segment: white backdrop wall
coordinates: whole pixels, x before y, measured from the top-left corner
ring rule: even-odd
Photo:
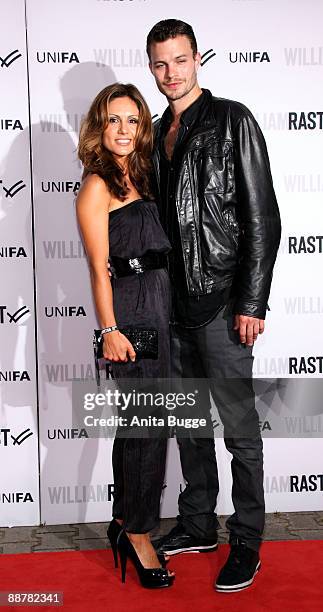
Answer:
[[[272,287],[266,334],[256,342],[254,369],[255,378],[322,377],[322,338],[323,293],[321,279],[323,238],[321,145],[323,124],[322,89],[323,50],[321,35],[323,8],[320,0],[205,0],[199,2],[178,0],[175,14],[170,0],[158,3],[153,0],[56,0],[55,4],[46,0],[4,0],[2,14],[5,21],[0,44],[0,81],[2,89],[0,104],[0,184],[1,328],[0,525],[26,525],[110,520],[113,495],[110,439],[88,440],[84,430],[71,430],[71,380],[94,377],[90,337],[96,324],[86,260],[75,219],[74,202],[82,172],[75,154],[80,122],[96,92],[114,81],[133,82],[144,93],[153,115],[161,116],[166,102],[156,88],[148,67],[145,46],[147,31],[160,19],[175,17],[192,23],[204,61],[199,74],[200,84],[217,95],[243,101],[255,115],[266,137],[283,226],[283,235]],[[265,484],[267,511],[322,509],[322,441],[318,439],[265,439]],[[176,444],[171,441],[161,515],[176,516],[178,487],[183,486]],[[221,489],[218,507],[219,514],[231,512],[231,482],[229,456],[221,440],[217,440]],[[304,487],[291,487],[291,476],[303,477]],[[308,487],[311,474],[316,486]],[[38,365],[38,385],[36,378],[36,358]]]
[[[0,122],[0,248],[1,262],[0,281],[1,285],[0,316],[1,349],[0,360],[1,400],[0,411],[0,525],[38,524],[40,516],[39,497],[37,409],[35,330],[35,311],[34,290],[30,148],[28,89],[25,25],[25,9],[23,0],[18,0],[14,3],[6,0],[2,4],[2,13],[6,18],[6,25],[2,27],[0,49],[0,81],[1,85]]]

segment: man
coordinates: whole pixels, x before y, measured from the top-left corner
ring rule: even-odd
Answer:
[[[280,238],[280,218],[273,187],[265,141],[259,127],[249,110],[240,103],[215,97],[208,91],[200,88],[197,79],[200,57],[192,27],[181,21],[170,19],[157,23],[148,34],[147,47],[151,70],[158,88],[167,98],[169,105],[156,127],[154,157],[156,191],[163,223],[173,247],[169,262],[169,270],[173,286],[174,316],[172,331],[173,376],[215,379],[212,392],[224,425],[224,441],[233,458],[231,464],[233,481],[232,496],[235,511],[226,524],[230,533],[231,552],[216,581],[217,591],[233,592],[250,586],[260,566],[259,551],[264,524],[263,462],[262,443],[252,387],[252,346],[263,329],[273,269]],[[217,519],[214,511],[219,487],[214,444],[214,438],[192,438],[178,439],[182,469],[187,488],[179,495],[179,515],[176,527],[154,545],[160,551],[170,555],[190,551],[211,551],[217,548]],[[232,433],[237,424],[246,422],[251,435]]]

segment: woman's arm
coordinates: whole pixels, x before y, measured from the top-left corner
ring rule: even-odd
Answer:
[[[104,181],[96,175],[89,175],[83,182],[76,201],[77,217],[80,229],[89,261],[91,284],[99,321],[103,328],[116,325],[116,321],[113,308],[113,296],[111,284],[107,268],[107,264],[109,253],[109,207],[111,198]],[[118,330],[104,335],[103,353],[106,358],[115,361],[127,361],[128,354],[131,360],[135,360],[135,353],[131,344]]]

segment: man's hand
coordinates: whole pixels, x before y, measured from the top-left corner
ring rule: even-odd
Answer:
[[[256,340],[259,334],[263,334],[265,326],[265,321],[254,317],[236,314],[235,319],[234,330],[239,331],[240,337],[240,342],[249,346],[252,346]]]

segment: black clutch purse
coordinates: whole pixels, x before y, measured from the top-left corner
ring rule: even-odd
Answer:
[[[158,331],[153,328],[141,328],[130,327],[118,330],[124,335],[125,335],[132,345],[136,353],[136,359],[142,359],[146,358],[153,359],[157,359],[158,355]],[[103,339],[101,335],[101,330],[94,330],[93,344],[95,355],[97,359],[103,358]]]
[[[153,328],[143,328],[129,327],[118,330],[124,335],[125,335],[132,345],[136,353],[136,361],[139,359],[152,359],[156,360],[158,357],[158,330]],[[101,335],[101,330],[94,330],[93,341],[93,346],[95,362],[97,383],[99,383],[99,367],[98,360],[103,358],[103,338]],[[111,372],[111,368],[106,368],[108,377]]]

